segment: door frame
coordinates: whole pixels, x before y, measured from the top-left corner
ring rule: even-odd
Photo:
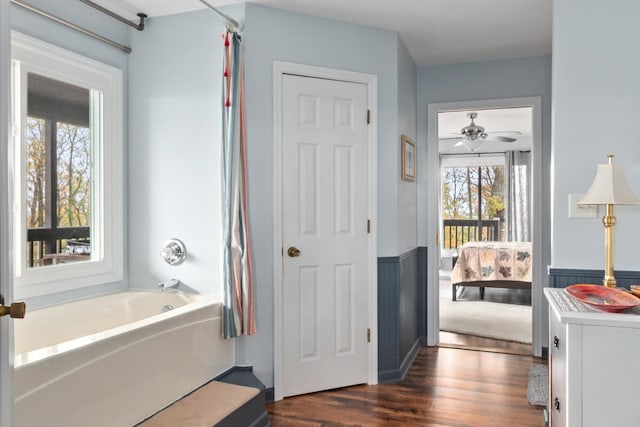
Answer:
[[[364,84],[367,86],[368,108],[371,112],[370,121],[368,128],[368,151],[369,155],[368,168],[368,218],[372,221],[371,232],[368,242],[368,258],[369,264],[368,275],[368,321],[371,332],[371,339],[368,352],[368,384],[378,384],[377,307],[377,160],[377,76],[373,75],[342,70],[278,61],[274,61],[273,104],[274,120],[273,124],[274,132],[273,183],[274,205],[273,237],[274,299],[274,399],[280,401],[283,397],[282,390],[284,369],[283,362],[283,321],[282,316],[283,302],[283,242],[282,205],[283,201],[282,186],[282,81],[285,74],[292,74],[305,77],[333,80]]]
[[[0,190],[0,237],[0,269],[0,292],[5,298],[5,304],[13,303],[12,234],[12,216],[11,201],[13,195],[9,164],[9,159],[11,155],[10,135],[11,123],[10,113],[11,109],[10,82],[11,71],[10,66],[10,0],[0,0],[0,76],[4,76],[0,83]],[[0,319],[0,427],[8,427],[12,425],[13,401],[13,320],[5,316]]]
[[[532,351],[534,356],[540,357],[542,353],[542,337],[543,321],[542,296],[543,280],[546,275],[542,259],[543,229],[542,146],[542,102],[540,96],[438,103],[428,104],[427,123],[429,124],[427,138],[427,241],[434,242],[434,251],[428,251],[428,266],[439,266],[440,248],[437,236],[439,232],[440,186],[437,114],[441,112],[481,109],[532,107],[532,192],[533,196],[532,217],[532,248],[533,254],[532,271]],[[430,268],[427,273],[428,280],[427,295],[427,345],[434,346],[439,345],[439,268]]]

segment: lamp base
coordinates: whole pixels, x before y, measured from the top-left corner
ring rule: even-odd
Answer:
[[[616,288],[617,286],[617,282],[614,276],[605,276],[603,280],[603,286],[611,288]]]

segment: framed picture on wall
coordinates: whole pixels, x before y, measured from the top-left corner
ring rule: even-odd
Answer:
[[[415,142],[405,135],[401,135],[401,166],[402,180],[409,181],[415,181],[416,172],[416,149]]]

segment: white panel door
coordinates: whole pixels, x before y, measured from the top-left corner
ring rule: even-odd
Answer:
[[[9,184],[7,179],[9,175],[8,169],[9,147],[10,87],[10,63],[9,0],[0,0],[0,75],[2,79],[0,83],[0,238],[0,289],[0,295],[4,295],[7,304],[13,302],[11,258],[10,254],[12,250],[9,215],[11,215]],[[13,371],[12,363],[13,347],[13,320],[6,316],[0,319],[0,427],[10,427],[12,423],[13,395],[12,379]]]
[[[282,117],[283,269],[283,397],[368,382],[368,289],[367,220],[368,186],[367,87],[362,84],[289,75],[284,75],[282,91]]]

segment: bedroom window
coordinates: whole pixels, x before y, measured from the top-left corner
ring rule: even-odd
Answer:
[[[442,187],[441,210],[443,229],[443,249],[454,249],[469,241],[497,241],[504,240],[504,230],[506,205],[505,198],[505,161],[504,156],[486,156],[480,157],[458,156],[443,156],[441,160]]]
[[[122,248],[122,77],[120,70],[13,31],[12,36],[12,86],[14,151],[14,250],[15,292],[18,299],[121,280],[123,275]]]

